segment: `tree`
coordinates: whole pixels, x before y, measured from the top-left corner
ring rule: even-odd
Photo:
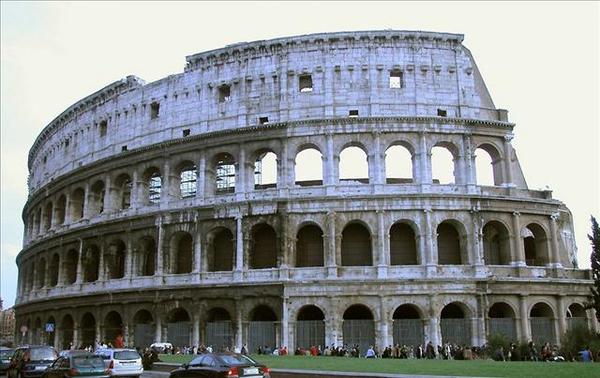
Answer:
[[[595,311],[596,317],[600,322],[600,228],[596,219],[592,215],[591,219],[592,227],[592,233],[588,237],[592,245],[591,260],[591,266],[592,276],[594,283],[591,289],[591,293],[592,299],[588,306],[589,308],[593,308]]]

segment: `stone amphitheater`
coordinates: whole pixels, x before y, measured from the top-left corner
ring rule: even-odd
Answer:
[[[512,144],[514,124],[508,121],[507,111],[496,108],[461,34],[385,30],[315,34],[236,44],[186,57],[185,71],[148,84],[133,75],[113,83],[70,106],[41,131],[29,153],[29,196],[23,210],[25,229],[23,249],[18,256],[19,281],[16,306],[17,340],[23,343],[47,343],[59,348],[112,340],[121,333],[130,346],[146,346],[159,340],[178,346],[207,345],[255,350],[260,346],[309,347],[313,345],[373,345],[443,343],[482,345],[491,334],[501,333],[514,340],[560,343],[560,335],[577,323],[600,330],[593,314],[582,307],[589,295],[590,271],[577,269],[571,213],[550,191],[529,190]],[[477,182],[476,160],[487,157],[492,183]],[[451,170],[448,181],[436,176],[436,153]]]

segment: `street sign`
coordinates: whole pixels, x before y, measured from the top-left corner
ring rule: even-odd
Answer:
[[[46,323],[45,326],[45,330],[47,333],[51,333],[54,332],[55,328],[55,324],[53,323]]]

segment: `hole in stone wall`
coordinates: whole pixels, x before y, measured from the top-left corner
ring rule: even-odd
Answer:
[[[437,116],[443,117],[447,117],[447,111],[443,109],[437,109]]]
[[[185,137],[189,136],[191,131],[189,130],[191,129],[184,129],[182,132],[183,137]]]
[[[230,85],[222,85],[218,88],[219,92],[219,102],[223,103],[224,102],[229,102],[231,98],[231,90]]]
[[[159,117],[160,104],[156,102],[152,102],[150,106],[150,117],[151,119],[155,119]]]
[[[399,89],[404,87],[403,78],[402,72],[399,70],[393,70],[390,72],[389,83],[389,88]]]
[[[104,120],[99,123],[99,132],[101,137],[102,137],[106,136],[107,132],[107,122],[108,121]]]
[[[299,88],[300,92],[304,93],[307,92],[312,92],[313,90],[313,86],[312,77],[309,73],[304,75],[300,75],[299,78]]]
[[[269,121],[268,117],[259,117],[259,124],[268,124],[269,122]]]
[[[349,110],[349,117],[358,117],[359,115],[359,111],[356,109],[352,109],[354,110]]]

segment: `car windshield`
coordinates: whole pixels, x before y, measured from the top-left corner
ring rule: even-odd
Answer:
[[[236,365],[256,365],[256,362],[251,359],[250,358],[243,355],[222,355],[218,356],[229,366]]]
[[[137,359],[141,358],[139,354],[135,351],[125,350],[127,351],[115,351],[114,354],[114,359],[119,360],[130,360]]]
[[[104,364],[102,359],[100,356],[90,355],[85,356],[79,356],[73,357],[73,367],[81,368],[85,367],[92,368],[103,368]]]
[[[51,348],[33,348],[29,350],[29,360],[34,361],[53,361],[55,358],[55,351]]]
[[[201,355],[200,356],[195,358],[190,361],[189,365],[200,365],[200,363],[202,359],[205,356]]]
[[[10,350],[11,349],[7,350],[0,350],[0,358],[3,359],[9,359],[14,354],[14,350]]]

